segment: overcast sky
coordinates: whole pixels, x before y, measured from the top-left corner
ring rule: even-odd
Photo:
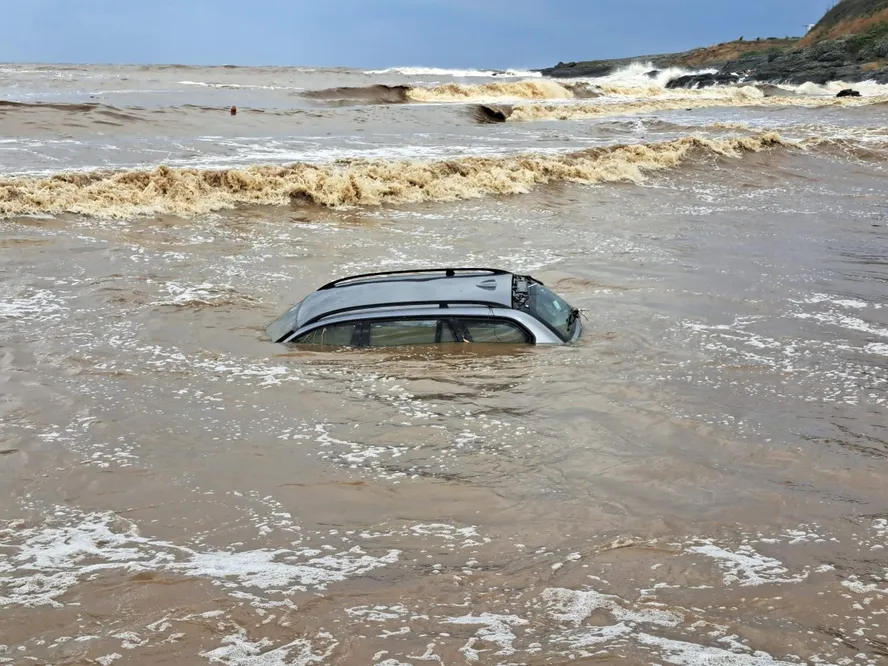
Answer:
[[[827,0],[59,0],[0,0],[0,62],[150,63],[339,66],[378,68],[400,65],[448,67],[542,67],[562,61],[628,56],[676,51],[740,37],[801,35],[805,24],[815,22],[831,3]]]

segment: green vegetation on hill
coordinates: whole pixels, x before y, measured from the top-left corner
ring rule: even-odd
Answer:
[[[870,53],[872,58],[883,58],[888,57],[888,22],[882,22],[875,25],[866,32],[860,34],[856,34],[848,38],[845,43],[848,51],[856,55]]]
[[[842,0],[828,11],[812,29],[806,37],[801,40],[800,46],[809,46],[820,41],[840,39],[855,36],[866,35],[868,42],[877,41],[883,36],[888,25],[888,0]],[[868,48],[874,44],[868,43],[861,48]]]
[[[888,58],[888,0],[842,0],[826,13],[799,45],[805,47],[816,46],[834,52],[845,52],[847,61],[857,61],[869,71],[884,69],[884,59]]]
[[[844,22],[866,18],[884,10],[888,10],[888,0],[842,0],[826,13],[814,27],[813,32],[826,32]]]

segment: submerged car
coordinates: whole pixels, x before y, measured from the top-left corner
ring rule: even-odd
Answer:
[[[534,278],[494,268],[431,268],[380,272],[349,276],[326,284],[297,303],[265,328],[269,338],[277,343],[365,347],[456,343],[563,344],[577,340],[582,330],[579,311]]]

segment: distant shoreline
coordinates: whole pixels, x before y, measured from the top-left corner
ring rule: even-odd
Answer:
[[[603,77],[636,63],[649,64],[652,70],[679,68],[687,70],[715,70],[715,73],[681,77],[684,81],[676,81],[673,87],[693,87],[745,81],[762,83],[821,84],[839,80],[851,83],[865,81],[888,84],[888,23],[885,28],[865,34],[820,41],[805,45],[805,38],[740,40],[674,53],[574,62],[560,62],[556,65],[535,70],[544,76],[554,78],[580,78]]]

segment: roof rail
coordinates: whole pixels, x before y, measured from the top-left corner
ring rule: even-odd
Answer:
[[[455,276],[456,272],[476,272],[483,271],[495,275],[510,274],[510,272],[502,269],[486,268],[454,268],[413,269],[386,271],[354,275],[341,278],[328,283],[319,288],[318,291],[332,288],[338,286],[344,282],[366,278],[393,275],[424,274],[431,273],[443,273],[447,277]]]
[[[474,306],[501,309],[512,309],[507,306],[496,302],[477,299],[461,299],[433,300],[408,301],[357,305],[340,308],[321,313],[302,323],[298,328],[302,328],[326,318],[352,311],[374,310],[390,308],[425,306],[446,309],[452,306]]]

